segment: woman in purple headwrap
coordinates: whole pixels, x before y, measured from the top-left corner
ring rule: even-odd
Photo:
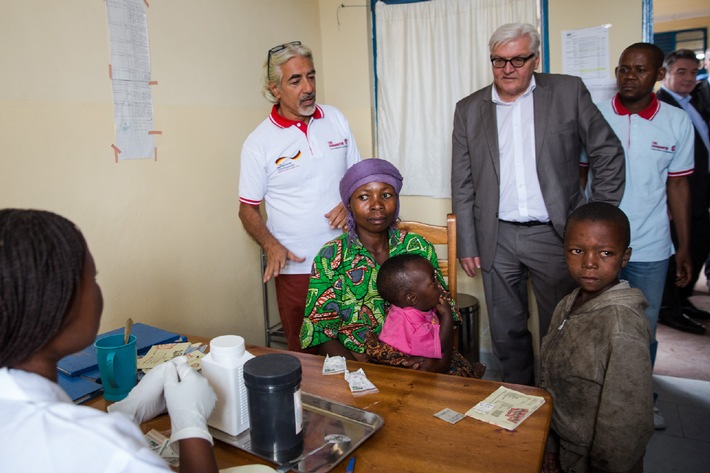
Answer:
[[[379,334],[388,309],[376,289],[377,275],[381,264],[391,256],[407,253],[419,254],[429,260],[437,270],[437,276],[442,286],[447,287],[439,271],[434,247],[419,235],[398,230],[395,226],[399,211],[399,192],[402,186],[402,176],[394,165],[385,160],[372,158],[363,160],[349,168],[340,182],[340,195],[348,213],[347,232],[324,245],[314,260],[306,304],[304,323],[301,330],[302,348],[316,347],[320,355],[340,355],[352,360],[367,361],[365,345],[368,332]],[[450,352],[440,360],[427,361],[423,369],[446,372],[451,365]],[[402,365],[421,367],[422,359]]]

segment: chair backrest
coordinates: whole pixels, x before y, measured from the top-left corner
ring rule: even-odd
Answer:
[[[446,245],[447,249],[445,259],[440,257],[438,260],[441,273],[447,280],[451,296],[456,300],[457,292],[457,269],[456,246],[456,215],[450,212],[447,216],[447,226],[435,225],[413,221],[400,221],[396,223],[399,229],[418,234],[422,236],[434,245]]]

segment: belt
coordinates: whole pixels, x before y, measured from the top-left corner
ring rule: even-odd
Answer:
[[[498,220],[501,222],[518,226],[531,227],[536,226],[547,225],[551,225],[550,221],[546,222],[538,221],[530,221],[520,222],[512,221]]]

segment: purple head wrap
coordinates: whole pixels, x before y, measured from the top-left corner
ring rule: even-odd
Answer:
[[[389,162],[383,159],[373,158],[364,159],[350,167],[341,179],[339,188],[341,199],[348,213],[347,224],[347,229],[351,242],[356,236],[356,226],[353,214],[349,204],[352,195],[360,186],[373,182],[381,182],[386,183],[392,186],[398,195],[402,187],[403,179],[397,168]],[[399,212],[399,199],[394,216],[396,222]]]

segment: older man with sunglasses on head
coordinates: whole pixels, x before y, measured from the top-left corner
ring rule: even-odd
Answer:
[[[316,104],[316,74],[311,50],[296,41],[273,47],[268,53],[262,72],[262,93],[267,100],[274,104],[270,114],[247,138],[242,148],[239,190],[239,217],[246,231],[263,249],[267,262],[264,274],[264,283],[274,278],[279,312],[289,350],[300,351],[300,330],[303,319],[312,260],[323,244],[341,234],[345,225],[346,213],[340,200],[338,184],[347,169],[361,159],[352,132],[344,115],[334,107]],[[262,218],[261,202],[265,202],[267,221]]]
[[[539,64],[539,36],[532,24],[506,24],[496,30],[488,43],[494,83],[459,101],[455,109],[452,151],[452,205],[457,217],[457,250],[463,269],[471,277],[481,270],[494,350],[505,382],[534,385],[533,339],[528,327],[527,282],[531,280],[538,307],[540,336],[546,334],[555,305],[575,287],[566,269],[563,247],[563,233],[568,214],[586,200],[580,186],[579,162],[582,149],[587,152],[593,177],[591,200],[618,204],[623,194],[625,178],[623,147],[593,102],[588,91],[579,77],[534,73]]]

